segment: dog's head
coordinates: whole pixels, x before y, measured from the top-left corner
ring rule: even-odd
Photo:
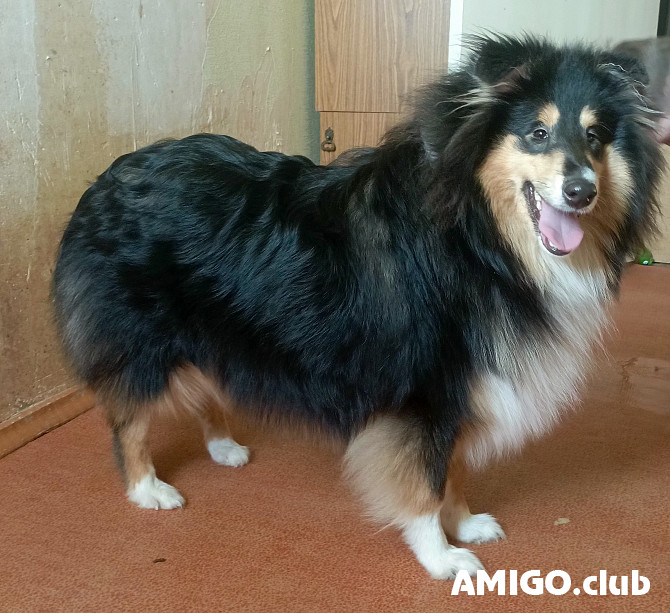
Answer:
[[[485,196],[479,205],[488,205],[502,236],[527,265],[549,258],[566,258],[575,263],[589,258],[604,261],[619,260],[642,241],[653,225],[653,210],[660,165],[658,148],[654,139],[654,116],[643,95],[644,69],[632,58],[582,47],[557,47],[535,39],[496,38],[474,40],[468,64],[436,86],[426,90],[421,106],[421,118],[426,116],[430,104],[435,118],[422,124],[421,134],[433,167],[441,174],[455,172],[461,178],[470,174],[476,178],[474,189]]]

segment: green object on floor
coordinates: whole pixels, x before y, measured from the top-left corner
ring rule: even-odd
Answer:
[[[636,260],[638,264],[645,265],[652,265],[654,261],[652,253],[647,248],[642,248],[639,253]]]

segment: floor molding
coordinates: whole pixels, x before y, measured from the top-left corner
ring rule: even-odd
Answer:
[[[0,458],[8,454],[29,442],[69,421],[93,407],[95,403],[94,395],[90,391],[77,387],[73,387],[39,404],[0,424]]]

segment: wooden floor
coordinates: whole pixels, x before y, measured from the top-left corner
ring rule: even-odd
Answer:
[[[527,448],[521,456],[487,471],[469,484],[471,507],[497,515],[509,538],[504,542],[473,547],[489,570],[566,570],[576,585],[602,569],[619,576],[636,569],[651,580],[650,592],[643,596],[548,596],[451,596],[452,583],[430,580],[393,529],[380,530],[363,520],[358,504],[340,478],[338,453],[246,431],[239,440],[253,448],[252,463],[238,470],[212,464],[194,424],[163,424],[155,433],[153,445],[158,474],[179,488],[189,502],[186,509],[166,512],[142,511],[126,502],[112,456],[110,435],[100,412],[95,408],[0,460],[0,612],[146,611],[359,611],[670,611],[670,269],[634,267],[628,270],[615,318],[620,331],[608,344],[611,358],[597,364],[581,409],[550,437]]]

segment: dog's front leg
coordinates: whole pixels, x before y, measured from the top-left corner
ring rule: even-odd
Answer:
[[[351,442],[345,457],[345,469],[355,488],[367,504],[370,515],[378,521],[400,527],[405,540],[419,561],[435,579],[453,579],[462,569],[473,575],[484,566],[472,552],[449,544],[440,523],[440,511],[446,476],[447,451],[435,444],[441,437],[427,436],[426,426],[417,415],[408,416],[380,416],[372,420]],[[432,458],[433,462],[427,463],[426,458]]]
[[[471,514],[464,493],[464,485],[466,473],[465,465],[462,459],[457,456],[449,463],[445,495],[440,515],[443,528],[449,536],[463,543],[482,543],[495,541],[506,538],[504,532],[494,517],[487,513]]]

